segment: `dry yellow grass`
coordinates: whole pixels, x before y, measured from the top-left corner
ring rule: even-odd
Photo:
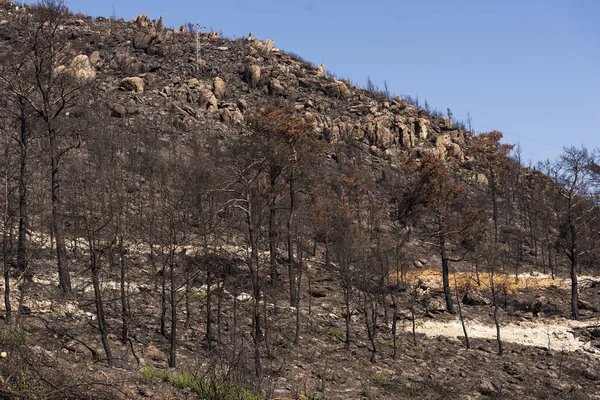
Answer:
[[[567,284],[564,279],[552,279],[545,276],[531,276],[527,274],[521,275],[517,280],[513,274],[494,273],[494,284],[500,290],[510,293],[515,293],[522,290],[527,290],[539,288],[546,288],[550,286],[566,287]],[[465,291],[474,288],[489,288],[491,285],[491,280],[492,274],[488,272],[478,272],[480,285],[478,283],[478,278],[476,272],[457,272],[450,274],[450,283],[453,291],[455,287],[455,279],[460,291]],[[406,280],[409,282],[416,282],[420,280],[432,287],[442,288],[442,276],[441,271],[430,269],[417,269],[406,272]],[[396,275],[392,274],[392,279],[396,279]]]

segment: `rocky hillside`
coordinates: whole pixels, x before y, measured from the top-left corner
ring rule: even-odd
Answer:
[[[172,30],[142,14],[130,22],[68,13],[62,1],[52,0],[25,9],[8,0],[0,1],[0,117],[3,299],[0,316],[0,399],[205,399],[226,400],[281,399],[464,399],[505,398],[599,399],[599,283],[593,255],[598,219],[587,197],[560,191],[560,179],[524,169],[508,155],[510,146],[500,144],[498,131],[474,137],[451,120],[380,91],[360,88],[293,54],[282,52],[271,40],[222,38],[215,32],[189,33],[190,26]],[[569,292],[576,274],[589,274]],[[566,219],[585,211],[585,219]],[[582,257],[573,257],[574,242]]]
[[[365,91],[346,80],[338,80],[327,74],[324,65],[314,66],[298,57],[279,50],[271,40],[262,41],[249,34],[248,38],[232,40],[220,37],[215,31],[199,34],[200,54],[196,51],[196,35],[187,31],[185,26],[172,30],[164,27],[161,19],[152,21],[144,14],[129,22],[104,18],[95,19],[82,15],[70,15],[60,28],[70,47],[81,53],[70,62],[93,81],[107,109],[99,111],[115,118],[129,118],[152,121],[159,126],[169,125],[174,134],[212,129],[230,131],[244,124],[246,115],[270,101],[279,100],[292,103],[309,124],[314,135],[332,142],[355,141],[365,150],[380,158],[392,160],[405,150],[416,149],[434,152],[443,158],[452,157],[463,163],[469,138],[468,133],[453,127],[451,120],[428,115],[398,97],[391,99],[381,93]],[[15,14],[28,12],[6,4],[2,10],[2,36],[10,38],[11,20]]]

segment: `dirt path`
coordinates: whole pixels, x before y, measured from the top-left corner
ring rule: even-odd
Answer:
[[[528,346],[548,348],[555,351],[575,351],[580,349],[585,350],[600,357],[600,351],[592,347],[589,342],[582,341],[574,336],[574,329],[587,327],[596,323],[589,321],[575,321],[560,319],[552,323],[536,322],[523,322],[516,324],[508,324],[501,327],[501,337],[503,341]],[[416,331],[431,337],[443,336],[448,337],[464,337],[460,320],[448,321],[425,320],[417,323]],[[495,326],[484,325],[475,320],[466,323],[469,336],[473,338],[496,339],[496,330]],[[407,325],[404,329],[411,330],[411,326]]]

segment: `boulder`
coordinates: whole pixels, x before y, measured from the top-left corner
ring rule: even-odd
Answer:
[[[125,106],[123,104],[117,103],[118,104],[114,104],[111,110],[111,116],[118,118],[122,118],[126,116],[127,116],[127,110]]]
[[[440,313],[446,311],[446,307],[444,303],[440,300],[434,297],[430,298],[427,304],[427,311],[433,313]]]
[[[443,118],[439,121],[441,121],[439,125],[441,129],[446,130],[452,130],[453,128],[453,124],[451,119],[449,118]]]
[[[463,151],[461,147],[456,143],[451,143],[449,147],[448,148],[448,155],[455,158],[461,162],[465,162],[465,156]]]
[[[76,80],[80,82],[87,83],[94,81],[96,78],[96,73],[94,68],[93,68],[87,55],[78,55],[71,61],[70,67]]]
[[[285,90],[278,79],[271,79],[269,82],[268,88],[269,90],[269,94],[274,95],[279,95],[283,94]]]
[[[478,306],[489,305],[491,304],[490,300],[488,299],[479,292],[475,290],[468,290],[464,295],[462,301],[463,304],[468,305]]]
[[[329,96],[336,98],[342,98],[347,97],[350,95],[350,91],[344,82],[336,80],[336,81],[326,86],[326,91]]]
[[[214,112],[218,111],[218,101],[211,90],[207,88],[201,88],[198,100],[198,105],[203,109],[205,109],[210,112]]]
[[[324,64],[321,64],[316,67],[316,74],[318,77],[322,77],[325,76],[326,68]]]
[[[426,118],[420,118],[415,125],[415,133],[419,138],[423,140],[427,140],[429,136],[429,130],[430,120]]]
[[[248,104],[246,100],[242,99],[238,99],[236,102],[236,104],[238,108],[242,113],[248,109]]]
[[[142,78],[136,77],[127,77],[123,79],[122,79],[120,83],[120,87],[124,90],[128,91],[132,91],[138,94],[143,94],[144,92],[144,82]]]
[[[99,52],[98,51],[94,51],[89,57],[89,61],[92,66],[95,66],[99,64],[101,60],[101,57]]]
[[[591,311],[594,312],[598,312],[598,308],[589,302],[581,299],[579,299],[578,302],[578,309]]]
[[[144,354],[151,359],[156,360],[158,360],[164,358],[164,353],[157,348],[157,347],[153,345],[149,345],[144,351]]]
[[[274,46],[274,41],[270,39],[268,39],[265,41],[264,50],[266,53],[270,53],[273,50]]]
[[[213,81],[213,93],[215,97],[219,100],[222,100],[225,96],[226,88],[225,83],[223,79],[219,77],[215,77]]]
[[[130,22],[137,24],[139,27],[143,28],[147,27],[149,23],[148,16],[147,14],[144,14],[140,15],[134,19],[133,18]]]
[[[220,110],[220,120],[226,124],[231,125],[241,124],[244,120],[243,116],[239,110],[230,111],[229,109],[225,108]]]
[[[151,35],[144,32],[138,32],[135,36],[133,42],[133,44],[134,48],[143,50],[147,49],[150,44],[152,40],[152,36]]]
[[[244,79],[246,83],[251,87],[249,88],[256,88],[261,76],[261,69],[258,65],[252,64],[254,65],[248,65],[245,70],[244,75]]]
[[[543,296],[539,296],[530,306],[529,308],[532,313],[534,317],[536,317],[542,312],[544,308],[548,306],[549,302],[547,298]]]

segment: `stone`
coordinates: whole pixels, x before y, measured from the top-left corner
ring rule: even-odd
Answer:
[[[310,295],[313,297],[318,298],[322,298],[327,296],[327,294],[322,291],[313,289],[313,290],[310,291]]]
[[[111,116],[118,118],[122,118],[126,116],[127,116],[127,110],[125,106],[123,104],[117,103],[118,104],[114,104],[111,110]]]
[[[225,96],[226,88],[225,83],[223,79],[219,77],[215,77],[213,81],[213,93],[215,97],[219,100],[222,100]]]
[[[150,345],[146,347],[144,351],[144,355],[151,359],[155,361],[163,361],[166,357],[164,353],[155,346],[154,345]]]
[[[446,130],[452,130],[453,128],[453,124],[451,119],[449,118],[442,118],[440,123],[439,125],[441,129]]]
[[[246,100],[242,99],[238,99],[236,102],[236,104],[238,108],[242,113],[248,109],[248,104]]]
[[[326,68],[324,64],[321,64],[316,67],[316,74],[318,77],[322,77],[325,76]]]
[[[144,32],[138,32],[135,36],[133,42],[133,44],[134,48],[143,50],[147,49],[150,44],[152,40],[152,36]]]
[[[70,68],[75,78],[78,82],[87,83],[94,81],[96,78],[96,74],[95,69],[91,66],[90,61],[87,55],[78,55],[71,61]]]
[[[226,124],[232,124],[233,122],[233,114],[229,109],[225,108],[221,110],[220,111],[220,120]]]
[[[547,298],[543,296],[539,296],[530,306],[529,308],[532,313],[534,317],[537,317],[540,312],[549,304],[549,302]]]
[[[468,290],[464,295],[462,301],[463,304],[467,305],[480,306],[487,305],[491,304],[490,300],[488,299],[479,292],[475,290]]]
[[[200,91],[200,95],[198,99],[198,104],[202,109],[206,109],[209,112],[214,112],[218,111],[218,101],[211,90],[207,88],[202,88]]]
[[[481,185],[487,186],[488,184],[488,180],[485,174],[481,173],[480,173],[475,176],[475,178],[476,182]]]
[[[239,302],[246,302],[250,300],[252,298],[250,294],[244,293],[242,293],[236,297],[236,300]]]
[[[598,310],[599,309],[589,302],[581,299],[579,299],[578,302],[578,309],[591,311],[593,312],[597,312]]]
[[[261,69],[258,65],[252,64],[254,65],[248,65],[245,70],[244,75],[244,79],[251,89],[252,88],[256,88],[261,76]]]
[[[446,308],[443,302],[436,298],[430,298],[427,304],[427,311],[429,312],[436,313],[440,313],[446,311]]]
[[[274,95],[279,95],[283,94],[285,90],[278,79],[271,79],[269,82],[268,88],[269,90],[269,94]]]
[[[99,52],[98,51],[94,51],[89,57],[89,61],[92,66],[95,66],[99,64],[101,60],[101,57]]]
[[[200,81],[196,78],[191,78],[186,82],[189,88],[192,89],[196,88],[200,86]]]
[[[481,394],[488,396],[493,394],[493,393],[497,391],[492,382],[486,379],[485,379],[481,381],[479,385],[478,390]]]
[[[336,80],[336,81],[326,86],[326,91],[329,96],[336,98],[342,98],[347,97],[350,95],[350,91],[344,82]]]
[[[143,94],[144,92],[144,82],[142,78],[136,77],[127,77],[123,79],[122,79],[120,83],[120,87],[125,90],[128,91],[132,91],[136,93],[137,94]]]
[[[240,124],[244,121],[244,117],[240,110],[234,110],[232,114],[232,120],[233,124]]]
[[[420,118],[415,125],[415,134],[422,140],[427,140],[429,136],[429,132],[430,120],[425,118]]]
[[[465,162],[465,156],[463,151],[461,147],[456,143],[451,143],[449,147],[448,148],[448,155],[455,158],[461,162]]]
[[[143,28],[147,27],[149,23],[148,16],[147,14],[143,14],[130,21],[136,24],[140,27]]]

